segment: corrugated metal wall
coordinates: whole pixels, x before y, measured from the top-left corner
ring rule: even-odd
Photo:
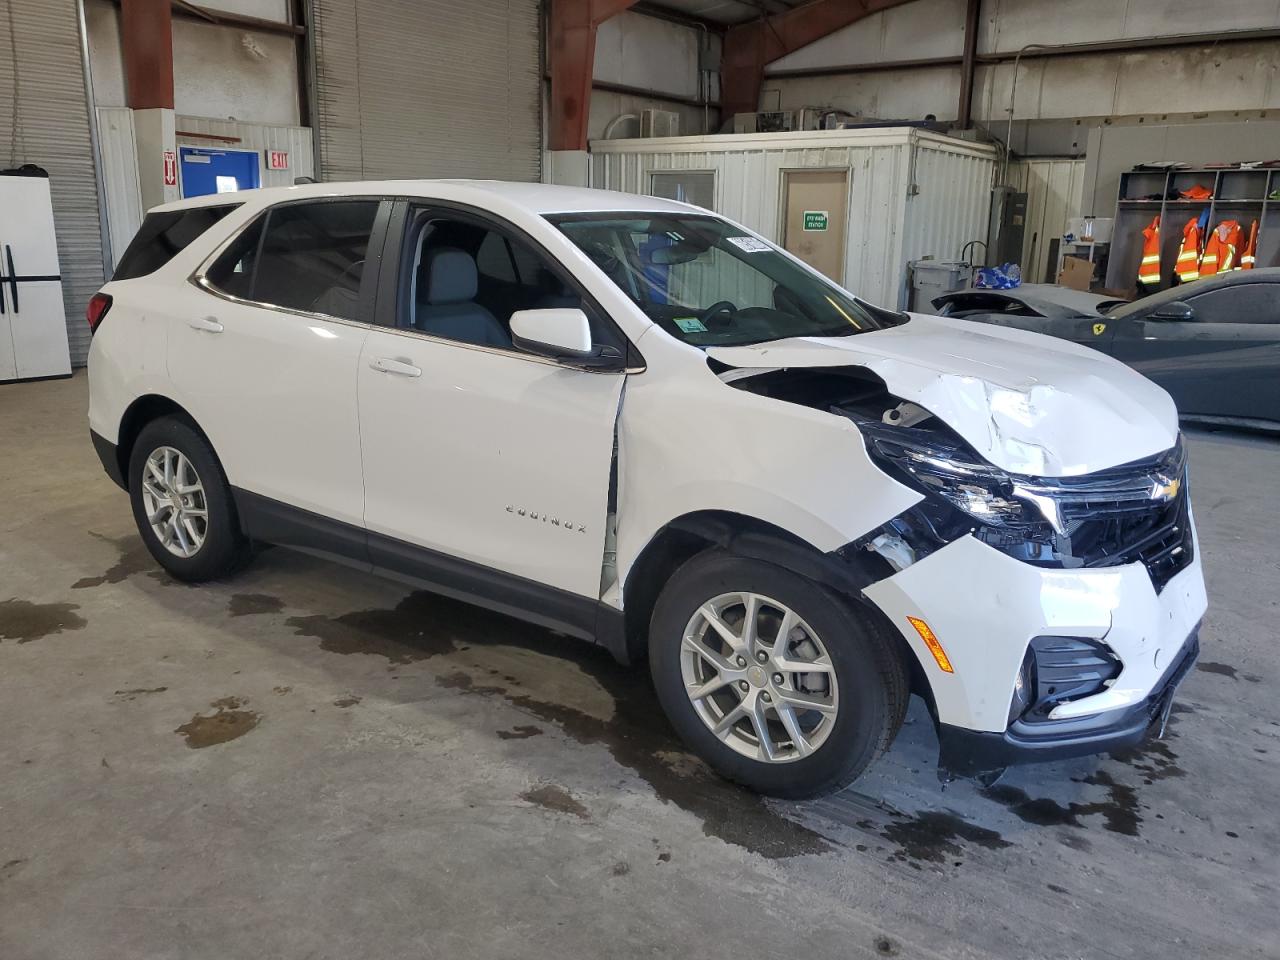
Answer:
[[[862,298],[891,307],[905,305],[907,261],[926,256],[952,258],[967,239],[985,239],[994,153],[991,149],[904,130],[855,131],[842,135],[765,135],[753,138],[716,138],[726,145],[717,148],[715,139],[691,138],[651,141],[596,142],[592,146],[592,184],[597,187],[647,195],[652,172],[679,170],[716,172],[715,210],[775,241],[780,243],[783,171],[842,168],[850,170],[850,213],[843,286]],[[912,182],[919,192],[909,198]]]
[[[49,171],[72,363],[82,365],[88,352],[89,330],[83,318],[87,301],[103,282],[102,239],[76,5],[72,2],[51,3],[47,0],[7,0],[6,10],[0,12],[0,167],[31,162]],[[17,103],[15,136],[13,104]],[[18,52],[16,65],[11,50]]]
[[[1011,184],[1028,194],[1027,221],[1024,236],[1022,265],[1024,278],[1029,282],[1054,282],[1049,275],[1056,264],[1050,264],[1051,241],[1061,237],[1068,219],[1082,214],[1086,160],[1080,159],[1029,159],[1010,163],[1008,178]]]
[[[440,177],[468,177],[536,181],[540,178],[541,138],[541,26],[538,0],[314,0],[312,30],[316,76],[315,107],[320,174],[325,180]]]
[[[114,267],[120,259],[141,222],[143,213],[140,187],[133,111],[125,107],[103,107],[97,109],[100,155],[108,226]]]

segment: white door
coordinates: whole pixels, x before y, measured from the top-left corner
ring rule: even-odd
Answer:
[[[13,273],[19,276],[56,276],[60,274],[55,228],[48,179],[41,177],[2,176],[0,183],[0,251],[7,243],[13,260]]]
[[[367,339],[359,369],[359,403],[366,497],[365,517],[375,564],[381,536],[591,599],[599,598],[616,419],[625,373],[590,372],[535,357],[510,347],[508,319],[513,310],[581,304],[559,270],[523,241],[466,218],[445,215],[409,228],[404,247],[417,249],[405,258],[414,283],[400,285],[414,300],[396,312],[401,328],[374,327]],[[597,342],[608,342],[609,333],[597,325]],[[441,254],[439,275],[432,274],[435,254]]]
[[[17,377],[23,379],[69,375],[71,371],[62,288],[59,280],[17,281],[15,298],[14,284],[6,284],[9,301],[7,317],[11,330]]]
[[[208,435],[233,486],[358,527],[363,521],[363,492],[356,404],[356,371],[368,325],[361,320],[359,295],[365,250],[378,205],[376,201],[286,204],[268,212],[260,254],[257,241],[263,218],[242,233],[207,272],[202,282],[225,297],[185,283],[176,294],[168,339],[169,377],[182,388],[184,404]]]

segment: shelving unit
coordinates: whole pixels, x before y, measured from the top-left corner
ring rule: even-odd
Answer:
[[[1157,213],[1161,219],[1161,283],[1158,289],[1165,289],[1174,283],[1174,268],[1186,221],[1208,208],[1210,229],[1224,219],[1238,219],[1246,236],[1252,219],[1260,221],[1256,267],[1280,266],[1280,199],[1267,199],[1272,192],[1280,189],[1280,169],[1179,169],[1167,170],[1133,170],[1121,175],[1115,219],[1115,228],[1106,280],[1108,289],[1134,289],[1143,246],[1142,231]],[[1171,193],[1187,190],[1198,184],[1213,192],[1212,199],[1201,201],[1166,198]],[[1143,199],[1154,194],[1166,199]]]

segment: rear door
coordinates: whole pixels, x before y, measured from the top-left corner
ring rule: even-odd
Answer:
[[[1280,282],[1240,282],[1196,292],[1193,285],[1183,299],[1196,311],[1194,321],[1163,320],[1143,315],[1113,321],[1115,332],[1112,354],[1167,389],[1182,414],[1280,421]]]
[[[377,258],[368,251],[380,249],[381,202],[375,198],[343,198],[277,204],[251,222],[214,256],[192,284],[179,284],[168,341],[169,376],[182,392],[184,403],[211,439],[233,486],[266,499],[249,501],[272,515],[295,507],[346,524],[351,544],[362,544],[363,490],[356,405],[356,374],[360,352],[370,327]],[[286,530],[273,538],[298,543]]]

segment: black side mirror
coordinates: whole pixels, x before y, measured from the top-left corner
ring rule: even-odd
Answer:
[[[1197,319],[1196,312],[1191,305],[1183,301],[1172,301],[1157,308],[1150,316],[1153,319],[1164,321],[1176,321],[1189,322]]]

